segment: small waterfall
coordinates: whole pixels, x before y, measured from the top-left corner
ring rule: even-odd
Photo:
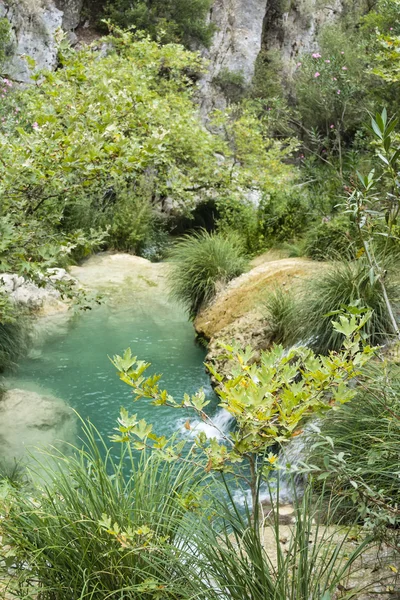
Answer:
[[[204,432],[208,438],[214,438],[219,440],[229,433],[229,427],[234,419],[230,413],[224,409],[220,409],[214,416],[210,418],[210,421],[204,421],[197,419],[189,424],[191,425],[190,433],[191,436],[197,436],[200,432]],[[181,428],[184,428],[183,423]]]

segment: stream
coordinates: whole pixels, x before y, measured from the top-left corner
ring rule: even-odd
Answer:
[[[153,265],[142,259],[125,255],[106,255],[90,259],[83,267],[75,268],[73,274],[90,289],[101,292],[104,296],[102,304],[73,318],[67,314],[56,313],[37,320],[35,340],[28,357],[21,361],[16,372],[7,378],[6,385],[11,390],[18,390],[18,399],[14,419],[1,415],[0,446],[3,438],[2,458],[6,461],[25,459],[36,448],[60,442],[76,442],[80,434],[80,428],[75,417],[67,407],[74,409],[83,419],[90,419],[105,440],[112,435],[122,406],[153,424],[156,434],[169,436],[178,430],[187,435],[182,425],[191,414],[166,407],[152,407],[146,399],[133,403],[131,389],[119,380],[117,373],[109,358],[130,347],[135,356],[152,364],[148,374],[156,372],[163,375],[161,385],[179,400],[185,392],[192,394],[202,387],[212,400],[210,411],[219,413],[217,417],[219,426],[228,427],[228,420],[217,406],[217,401],[204,366],[205,350],[196,342],[193,327],[182,308],[169,300],[165,288],[165,265]],[[47,403],[43,413],[43,398]],[[202,423],[197,426],[208,427]]]

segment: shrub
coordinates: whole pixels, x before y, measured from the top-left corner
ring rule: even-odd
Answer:
[[[56,454],[45,464],[39,465],[35,480],[25,492],[18,490],[2,499],[2,513],[8,513],[0,527],[3,543],[7,540],[12,550],[13,577],[22,595],[40,587],[40,595],[42,599],[93,598],[139,598],[143,600],[155,600],[159,598],[181,600],[195,597],[195,582],[185,577],[191,566],[193,547],[182,525],[191,510],[196,511],[204,488],[199,470],[191,466],[173,466],[154,457],[144,457],[136,464],[132,454],[125,448],[117,459],[106,446],[95,429],[89,426],[86,430],[87,441],[83,449],[73,448],[73,456]]]
[[[134,253],[139,254],[150,238],[153,231],[156,218],[150,202],[149,196],[144,189],[142,195],[137,194],[133,188],[125,187],[118,192],[116,201],[108,215],[110,222],[110,245],[119,250],[129,251]]]
[[[257,207],[250,201],[238,198],[233,195],[229,197],[220,196],[217,201],[218,218],[217,225],[218,231],[222,234],[234,231],[242,240],[245,248],[249,255],[254,255],[261,251],[265,248],[265,240],[259,226],[258,213]]]
[[[188,47],[194,40],[206,46],[210,45],[214,31],[214,25],[206,20],[207,16],[212,4],[211,0],[155,0],[150,3],[142,0],[109,0],[106,6],[105,15],[115,24],[123,28],[133,26],[146,31],[153,37],[168,42],[183,41]]]
[[[222,286],[241,274],[246,269],[246,262],[242,240],[235,234],[216,233],[211,234],[203,230],[193,235],[186,235],[175,245],[170,254],[172,264],[169,276],[169,283],[172,297],[184,304],[193,319],[200,309],[212,300],[218,290],[218,286]]]
[[[233,103],[240,102],[246,94],[247,90],[246,82],[243,73],[239,71],[232,71],[227,68],[224,68],[213,78],[212,83],[220,89],[228,100]]]
[[[259,229],[263,236],[269,243],[280,242],[292,239],[304,232],[307,223],[309,210],[306,197],[300,192],[294,189],[289,192],[276,192],[266,195],[261,202],[258,211]]]
[[[0,291],[0,373],[6,370],[14,368],[18,360],[27,352],[29,345],[29,329],[26,316],[9,300],[8,296]]]
[[[365,331],[369,336],[368,342],[373,345],[378,345],[384,343],[392,333],[392,327],[380,284],[378,280],[371,280],[370,273],[370,266],[364,257],[354,261],[346,261],[334,263],[324,270],[314,279],[305,283],[298,315],[298,338],[309,343],[313,348],[322,353],[327,353],[330,349],[337,350],[342,346],[343,336],[332,329],[330,312],[339,310],[345,306],[355,305],[373,310],[372,316],[365,326]],[[387,262],[386,266],[387,270],[386,281],[389,298],[394,305],[398,305],[400,298],[400,286],[396,277],[395,262],[391,265]]]
[[[367,78],[366,54],[363,50],[363,40],[354,36],[351,31],[347,30],[340,25],[329,25],[324,28],[319,39],[321,51],[303,57],[297,68],[295,75],[295,86],[298,110],[304,127],[309,130],[315,129],[327,136],[327,141],[338,152],[342,151],[339,144],[343,142],[342,135],[353,136],[356,130],[362,122],[364,115],[362,108],[367,106],[366,91],[366,86],[370,84]]]
[[[10,37],[11,32],[11,28],[10,23],[7,18],[0,18],[0,69],[2,69],[6,60],[7,56],[8,48],[10,42],[11,36]]]
[[[324,218],[320,223],[309,229],[305,238],[305,250],[306,256],[319,261],[337,259],[340,257],[349,258],[354,258],[357,250],[356,243],[356,229],[349,219],[343,216],[334,218]]]

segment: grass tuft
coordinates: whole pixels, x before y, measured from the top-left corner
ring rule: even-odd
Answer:
[[[11,489],[6,499],[0,495],[1,512],[8,517],[0,522],[0,534],[4,543],[13,550],[14,585],[18,586],[20,597],[31,597],[39,587],[42,600],[81,598],[135,598],[145,600],[160,598],[172,600],[195,598],[197,590],[196,581],[186,579],[194,556],[190,535],[186,535],[182,525],[190,513],[196,511],[203,491],[202,480],[204,472],[190,465],[173,465],[156,457],[142,456],[137,465],[127,445],[121,446],[120,456],[114,459],[115,445],[110,451],[93,426],[86,427],[86,446],[81,449],[73,448],[72,457],[57,453],[49,457],[48,463],[41,464],[30,488],[25,491]]]
[[[191,318],[195,317],[199,311],[213,299],[217,292],[218,288],[244,272],[247,262],[244,256],[243,242],[239,236],[233,233],[210,233],[203,230],[190,235],[184,236],[175,246],[170,253],[171,267],[169,278],[169,285],[172,297],[182,303],[186,308]]]
[[[324,354],[331,350],[339,350],[342,344],[343,336],[334,331],[331,324],[333,317],[328,315],[333,311],[352,305],[372,309],[373,313],[365,328],[366,332],[369,336],[369,344],[378,345],[385,343],[392,333],[392,327],[385,303],[381,287],[378,280],[371,281],[370,274],[370,268],[365,258],[354,261],[335,262],[314,279],[305,283],[297,314],[298,322],[297,340],[307,343],[316,351]],[[393,265],[388,265],[385,281],[389,297],[395,308],[399,306],[400,298],[400,285]]]

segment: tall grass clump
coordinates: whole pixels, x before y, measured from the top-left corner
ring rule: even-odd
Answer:
[[[379,345],[385,342],[393,333],[391,321],[387,309],[379,280],[371,277],[370,267],[365,259],[362,258],[354,261],[335,262],[322,272],[314,279],[305,283],[298,314],[298,326],[297,338],[311,346],[316,351],[320,353],[326,353],[330,350],[339,350],[342,344],[343,339],[342,335],[333,330],[331,323],[332,319],[331,313],[344,307],[354,305],[370,309],[374,312],[365,327],[365,331],[369,336],[369,344]],[[400,298],[400,283],[395,270],[395,264],[387,265],[385,283],[390,301],[395,308],[399,306]]]
[[[71,457],[57,453],[42,464],[30,488],[24,493],[20,490],[2,499],[1,513],[7,516],[0,523],[1,540],[13,551],[14,576],[12,584],[19,587],[19,594],[36,594],[39,589],[41,599],[69,600],[73,598],[135,598],[142,600],[194,598],[197,591],[196,582],[186,578],[195,556],[191,543],[191,537],[182,526],[189,513],[196,510],[200,501],[202,472],[190,465],[176,466],[154,457],[142,456],[137,465],[126,444],[117,460],[101,439],[97,444],[98,432],[91,427],[86,430],[87,439],[86,446],[80,449],[74,448]]]
[[[220,598],[227,600],[318,600],[330,600],[354,567],[355,562],[368,545],[369,541],[366,537],[355,546],[349,543],[349,529],[340,525],[333,513],[327,514],[323,526],[318,519],[322,496],[314,497],[312,484],[309,484],[302,499],[297,497],[294,503],[294,517],[292,525],[283,525],[280,520],[279,503],[271,494],[271,502],[264,515],[258,506],[252,515],[248,507],[241,511],[228,491],[229,500],[221,503],[216,511],[220,518],[220,527],[200,528],[194,539],[199,550],[204,572],[210,586],[220,591]]]
[[[318,466],[326,477],[324,489],[337,504],[340,497],[341,509],[351,519],[358,517],[361,522],[380,536],[397,540],[397,546],[400,547],[400,483],[399,475],[400,437],[400,366],[392,365],[388,369],[381,363],[370,368],[359,383],[357,396],[349,403],[343,406],[337,411],[330,411],[308,437],[306,448],[306,461]]]
[[[208,304],[215,296],[218,288],[244,272],[247,262],[245,257],[243,244],[239,236],[233,233],[210,233],[203,230],[190,235],[186,235],[178,242],[170,253],[171,265],[169,276],[169,285],[172,297],[182,303],[186,308],[191,318],[194,318],[201,308]]]
[[[296,328],[296,309],[297,305],[294,295],[289,291],[284,290],[282,287],[278,287],[268,294],[264,302],[265,315],[268,321],[268,327],[271,337],[272,342],[286,346],[294,341]]]
[[[17,361],[27,352],[29,345],[29,332],[26,320],[21,317],[20,322],[0,322],[0,373],[15,368]]]

